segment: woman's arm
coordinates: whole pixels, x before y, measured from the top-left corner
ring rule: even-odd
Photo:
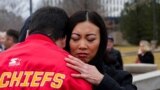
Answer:
[[[106,73],[104,75],[99,72],[95,66],[87,64],[83,62],[79,59],[76,58],[72,56],[67,57],[69,58],[65,58],[65,61],[67,61],[67,66],[81,73],[77,74],[72,74],[72,76],[78,78],[82,78],[86,80],[92,84],[96,86],[96,90],[137,90],[137,89],[132,83],[132,75],[131,75],[128,73],[124,71],[120,70],[114,70],[113,68],[113,72],[115,73],[112,77]],[[113,77],[115,78],[112,78]]]
[[[78,78],[82,78],[86,80],[92,84],[95,85],[99,85],[102,80],[104,76],[104,75],[99,72],[95,66],[87,64],[83,62],[79,59],[72,56],[67,57],[69,58],[65,58],[65,61],[67,61],[67,66],[81,73],[75,74],[71,74],[71,76]]]
[[[101,83],[98,85],[97,90],[137,90],[137,87],[136,86],[132,84],[132,75],[130,75],[130,74],[126,72],[121,70],[122,71],[118,70],[119,71],[115,74],[117,75],[112,76],[114,77],[113,79],[110,75],[106,74],[108,73],[104,74],[104,77]]]

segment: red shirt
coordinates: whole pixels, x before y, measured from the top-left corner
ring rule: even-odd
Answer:
[[[19,43],[6,51],[2,52],[0,55],[0,90],[4,89],[7,90],[11,89],[12,90],[91,90],[91,86],[92,87],[89,83],[82,79],[78,79],[70,77],[71,73],[77,73],[77,72],[67,67],[66,68],[66,63],[64,59],[68,54],[67,52],[55,45],[55,44],[51,39],[46,36],[39,34],[33,34],[28,37],[24,42],[20,43]]]

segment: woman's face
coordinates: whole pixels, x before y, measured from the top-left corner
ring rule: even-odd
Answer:
[[[70,53],[74,56],[78,58],[87,63],[95,56],[98,50],[100,42],[100,36],[99,27],[98,27],[90,22],[86,21],[84,22],[82,22],[78,24],[75,26],[71,35],[71,38],[69,43],[70,45]]]
[[[139,45],[142,52],[146,51],[144,49],[144,44],[143,43],[139,43],[141,44]]]

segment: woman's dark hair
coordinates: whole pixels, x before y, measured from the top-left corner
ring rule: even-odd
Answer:
[[[104,61],[102,60],[105,54],[106,50],[107,38],[106,39],[107,35],[107,32],[105,24],[103,20],[100,15],[99,15],[95,12],[80,11],[78,12],[77,12],[70,17],[68,25],[68,31],[66,33],[67,37],[66,41],[66,45],[65,49],[69,52],[70,52],[70,48],[69,44],[71,37],[72,32],[75,26],[79,23],[83,22],[88,21],[92,23],[98,27],[99,27],[100,31],[100,44],[97,52],[95,57],[89,62],[89,64],[94,65],[95,65],[100,72],[102,72],[102,67],[101,63]]]
[[[60,8],[54,7],[53,7],[47,6],[49,7],[44,7],[39,9],[32,15],[29,27],[29,34],[38,33],[40,33],[48,36],[54,40],[56,40],[60,38],[64,38],[65,36],[65,31],[67,27],[68,17],[68,16],[64,10]]]

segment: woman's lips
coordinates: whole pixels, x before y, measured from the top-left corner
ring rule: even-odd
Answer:
[[[81,58],[79,59],[83,58],[87,58],[88,54],[86,53],[77,53],[78,58]]]

